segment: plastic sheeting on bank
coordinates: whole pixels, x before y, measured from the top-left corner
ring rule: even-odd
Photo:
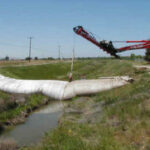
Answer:
[[[64,99],[68,99],[78,95],[87,95],[97,93],[101,91],[108,90],[113,88],[122,86],[129,83],[132,79],[127,76],[117,77],[109,77],[97,79],[89,80],[78,80],[70,82],[65,81],[53,80],[25,80],[15,79],[7,77],[0,75],[0,90],[7,92],[14,93],[26,94],[37,93],[41,93],[55,99],[59,99],[63,100]]]

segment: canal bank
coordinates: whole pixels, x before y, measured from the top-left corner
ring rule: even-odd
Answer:
[[[58,120],[62,113],[65,104],[59,101],[52,101],[46,106],[41,107],[43,108],[38,109],[30,115],[29,116],[26,120],[25,123],[15,126],[11,129],[5,132],[1,135],[0,140],[3,141],[8,141],[12,140],[16,142],[17,146],[28,146],[30,145],[39,143],[46,132],[51,130],[57,127],[58,123]]]

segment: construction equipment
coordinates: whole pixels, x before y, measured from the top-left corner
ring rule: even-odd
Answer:
[[[150,42],[149,40],[133,41],[108,41],[104,40],[100,41],[100,42],[96,40],[96,39],[91,32],[86,31],[82,26],[76,26],[78,27],[74,27],[73,29],[75,33],[81,36],[94,44],[105,51],[112,56],[116,56],[114,57],[118,58],[120,57],[116,54],[118,53],[126,51],[131,50],[141,49],[150,48]],[[141,44],[137,44],[129,46],[119,48],[115,48],[113,44],[113,42],[117,42],[122,43],[120,42],[129,43],[139,43]]]

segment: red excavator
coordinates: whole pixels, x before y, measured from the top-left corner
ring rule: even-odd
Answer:
[[[114,57],[118,58],[120,57],[116,54],[124,51],[132,50],[141,49],[150,48],[150,42],[149,40],[133,41],[109,41],[103,40],[99,42],[96,39],[91,32],[86,31],[82,26],[76,26],[78,27],[74,27],[73,29],[75,33],[79,35],[88,40],[94,44],[108,53],[112,56],[116,56]],[[113,44],[113,42],[118,42],[133,43],[141,43],[139,44],[133,45],[119,48],[115,48]]]

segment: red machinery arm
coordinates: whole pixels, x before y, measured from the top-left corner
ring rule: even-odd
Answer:
[[[94,44],[108,53],[113,56],[114,56],[118,58],[119,56],[115,53],[117,53],[129,50],[142,49],[146,48],[150,48],[150,41],[146,40],[136,41],[113,41],[115,42],[119,42],[134,43],[140,43],[142,44],[138,44],[124,47],[119,48],[115,48],[112,43],[112,41],[108,41],[110,42],[104,40],[99,42],[96,39],[92,34],[88,32],[81,26],[76,26],[78,27],[74,27],[73,29],[75,33],[81,36]]]
[[[74,27],[73,29],[75,33],[81,36],[94,44],[108,53],[113,56],[117,57],[118,59],[118,56],[116,54],[117,50],[111,45],[113,48],[111,49],[108,47],[107,46],[105,43],[105,41],[98,42],[94,36],[90,33],[88,32],[84,29],[83,28],[82,26],[76,26],[78,27]]]
[[[124,43],[143,43],[150,42],[149,40],[140,40],[138,41],[113,41],[111,42]]]
[[[100,48],[101,48],[98,41],[97,41],[95,37],[85,30],[84,30],[82,26],[76,26],[78,27],[74,27],[73,29],[75,33],[81,36],[94,44]]]
[[[141,49],[150,48],[150,42],[146,42],[142,44],[133,45],[124,47],[118,49],[118,52],[127,51],[128,50],[132,50]]]

